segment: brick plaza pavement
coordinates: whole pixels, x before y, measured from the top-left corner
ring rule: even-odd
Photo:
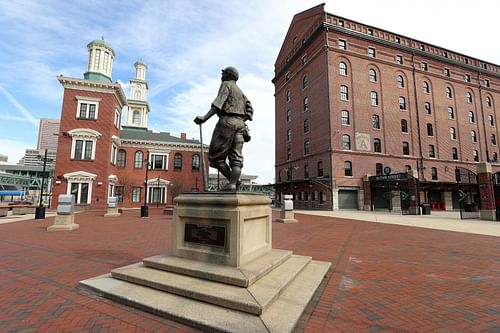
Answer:
[[[307,215],[295,214],[300,222],[296,224],[273,223],[273,247],[292,250],[298,254],[311,256],[318,260],[332,261],[333,265],[320,288],[302,316],[296,331],[312,332],[500,332],[500,238],[496,237]],[[15,223],[0,224],[0,332],[195,332],[195,330],[181,324],[100,298],[79,293],[76,289],[78,281],[107,273],[114,268],[137,262],[145,257],[170,251],[171,219],[161,215],[161,211],[150,207],[150,218],[141,220],[138,211],[129,211],[118,217],[103,217],[104,212],[95,211],[77,214],[74,221],[81,225],[77,231],[47,233],[45,228],[53,223],[53,219],[20,221]]]

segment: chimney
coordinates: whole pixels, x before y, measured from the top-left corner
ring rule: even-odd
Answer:
[[[181,132],[180,137],[182,140],[186,140],[187,138],[187,134],[186,133],[182,133]]]

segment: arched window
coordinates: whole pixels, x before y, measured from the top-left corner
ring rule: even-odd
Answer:
[[[401,111],[407,110],[406,109],[406,102],[405,97],[401,96],[399,98],[399,107]]]
[[[410,170],[412,170],[410,165],[405,165],[405,172],[408,173],[412,171]]]
[[[374,106],[378,106],[378,93],[374,91],[371,91],[370,95],[371,101],[371,105]]]
[[[433,136],[433,127],[431,123],[427,123],[427,135],[429,136]]]
[[[429,102],[425,102],[424,105],[424,109],[426,114],[430,115],[432,113],[431,108],[431,104]]]
[[[477,150],[473,150],[473,160],[477,162],[479,161],[479,155]]]
[[[136,111],[133,111],[132,123],[135,125],[140,125],[141,121],[141,116],[139,111],[135,110]]]
[[[304,133],[308,133],[310,130],[310,124],[308,119],[305,119],[303,125],[303,129]]]
[[[286,95],[286,101],[289,102],[291,101],[291,94],[290,90],[287,90]]]
[[[346,63],[342,62],[340,62],[339,65],[339,74],[342,75],[346,76],[347,74],[347,67]]]
[[[182,168],[182,154],[178,153],[177,152],[174,156],[174,170],[181,170]]]
[[[348,93],[348,87],[344,85],[341,85],[340,88],[340,99],[343,101],[348,101],[349,98]]]
[[[117,162],[117,167],[120,168],[125,168],[126,164],[126,154],[125,150],[120,150],[118,151]]]
[[[372,115],[372,127],[375,129],[380,129],[380,117],[377,115]]]
[[[409,147],[409,143],[405,141],[403,143],[402,141],[403,155],[410,155]]]
[[[373,142],[374,142],[374,152],[381,152],[381,140],[377,138],[375,138]]]
[[[430,90],[428,82],[424,81],[423,84],[423,92],[425,93],[429,93],[430,91]]]
[[[345,176],[352,176],[352,162],[350,161],[344,161],[344,170]]]
[[[308,97],[304,97],[303,102],[303,111],[305,112],[309,110],[309,99]]]
[[[376,82],[377,80],[377,75],[375,70],[374,69],[370,69],[369,72],[369,80],[372,82]]]
[[[286,116],[287,122],[290,122],[292,117],[292,112],[291,110],[287,110],[287,112]]]
[[[468,93],[467,91],[466,96],[467,103],[471,104],[473,100],[472,94],[469,92]]]
[[[342,138],[342,148],[345,150],[349,150],[351,149],[351,145],[350,136],[346,134],[344,134]]]
[[[142,168],[143,166],[143,152],[141,151],[136,151],[134,159],[134,168]]]
[[[456,140],[456,131],[454,127],[451,127],[450,130],[450,137],[452,140]]]
[[[438,176],[437,169],[436,167],[432,167],[431,170],[431,176],[432,180],[438,180]]]
[[[310,144],[309,140],[305,140],[304,143],[304,155],[306,155],[310,154]]]
[[[454,119],[454,111],[452,107],[448,107],[448,119]]]
[[[317,175],[318,177],[322,177],[323,175],[323,165],[322,161],[318,161],[317,164]]]
[[[476,143],[477,141],[477,134],[475,130],[472,130],[471,133],[471,139],[473,143]]]
[[[452,98],[452,91],[450,87],[446,87],[446,97],[448,98]]]
[[[402,119],[401,122],[401,132],[406,133],[408,133],[408,124],[406,119]]]
[[[488,115],[488,122],[490,126],[494,126],[494,119],[492,115]]]
[[[453,147],[452,150],[452,159],[454,160],[458,160],[458,151],[456,147]]]
[[[468,114],[469,122],[471,123],[475,123],[475,116],[473,111],[469,111]]]
[[[200,166],[200,156],[198,154],[194,154],[192,157],[192,170],[199,170]]]
[[[405,84],[404,85],[404,80],[403,76],[399,75],[398,74],[397,80],[397,84],[398,88],[404,88]]]
[[[431,158],[435,158],[435,149],[434,145],[430,144],[432,145],[429,145],[429,157]]]
[[[350,125],[350,122],[349,111],[345,110],[342,110],[341,113],[341,121],[343,125]]]
[[[308,77],[306,74],[303,78],[303,89],[306,89],[307,88],[309,83]]]
[[[496,136],[495,134],[491,134],[491,143],[494,145],[496,145]]]
[[[292,137],[292,133],[291,129],[288,129],[287,132],[287,141],[290,142],[291,142]]]
[[[488,95],[486,98],[486,103],[487,107],[491,108],[492,106],[492,101],[490,97]]]

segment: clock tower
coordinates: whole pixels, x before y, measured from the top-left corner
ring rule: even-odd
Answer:
[[[147,117],[150,110],[149,104],[147,101],[148,84],[146,78],[147,65],[140,60],[134,64],[136,71],[135,78],[130,80],[130,95],[128,101],[128,109],[125,127],[129,129],[147,129]]]

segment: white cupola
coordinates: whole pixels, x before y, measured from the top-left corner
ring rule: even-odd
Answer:
[[[90,42],[87,46],[89,54],[88,60],[87,71],[84,75],[85,80],[91,80],[105,82],[112,82],[112,69],[113,61],[115,54],[114,50],[109,43],[105,41],[103,37],[99,41],[99,39]]]
[[[143,128],[147,128],[147,117],[150,110],[147,100],[148,86],[146,79],[146,72],[148,67],[141,59],[134,64],[136,71],[135,78],[130,80],[130,95],[128,101],[128,108],[126,124],[127,127]]]

